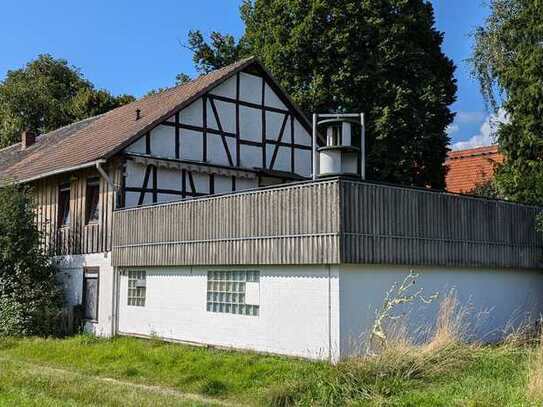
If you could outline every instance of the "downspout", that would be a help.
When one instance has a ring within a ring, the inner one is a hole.
[[[112,336],[116,336],[117,326],[117,312],[118,292],[118,283],[117,270],[113,267],[112,285],[111,312],[112,310],[111,323],[111,332]],[[114,208],[116,205],[118,188],[113,182],[102,166],[104,164],[107,162],[104,158],[100,160],[96,161],[96,168],[99,173],[105,180],[114,192]]]
[[[115,191],[113,192],[117,192],[118,187],[114,184],[109,176],[101,166],[107,162],[105,159],[102,159],[97,161],[95,165],[97,170],[100,174],[106,181],[110,187]]]
[[[332,306],[331,302],[332,298],[331,287],[331,265],[329,264],[327,265],[328,277],[328,359],[329,363],[333,363],[332,352],[332,331],[331,333],[332,327]]]

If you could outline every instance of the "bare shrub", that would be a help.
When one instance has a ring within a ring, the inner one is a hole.
[[[536,344],[539,343],[540,337],[542,333],[541,328],[541,316],[538,320],[529,316],[525,317],[518,323],[514,320],[509,321],[504,330],[504,336],[503,345],[517,347]]]
[[[404,314],[398,313],[398,307],[407,304],[413,304],[418,301],[429,304],[437,298],[439,294],[437,292],[427,297],[423,297],[423,287],[413,292],[413,290],[419,275],[411,271],[409,273],[401,283],[395,282],[392,286],[386,293],[382,307],[376,313],[375,319],[368,338],[367,349],[367,354],[379,353],[393,344],[397,346],[401,345],[405,346],[410,344],[407,328],[404,323]]]

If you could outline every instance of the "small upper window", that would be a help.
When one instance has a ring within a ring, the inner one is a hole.
[[[99,206],[100,178],[90,178],[87,180],[86,193],[86,224],[98,222],[100,214],[99,211]]]
[[[59,226],[66,226],[70,224],[70,184],[63,184],[59,186],[58,209],[58,222]]]

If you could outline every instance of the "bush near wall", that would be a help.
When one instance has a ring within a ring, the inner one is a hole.
[[[25,336],[36,335],[45,336],[57,334],[59,329],[59,319],[61,314],[62,300],[61,292],[55,283],[55,270],[50,260],[42,250],[40,245],[41,235],[34,221],[35,217],[31,199],[27,188],[13,185],[9,185],[0,188],[0,336]]]

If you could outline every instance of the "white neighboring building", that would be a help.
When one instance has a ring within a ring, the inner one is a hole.
[[[341,133],[330,133],[324,148],[330,177],[309,182],[312,171],[311,125],[256,59],[247,59],[182,85],[39,137],[26,133],[21,143],[0,151],[0,176],[34,185],[38,223],[44,234],[44,242],[60,268],[59,278],[65,286],[67,305],[82,304],[87,328],[104,337],[116,334],[143,336],[157,335],[167,340],[230,347],[304,357],[337,360],[360,350],[360,335],[367,331],[387,289],[412,269],[421,273],[419,282],[427,292],[457,290],[458,298],[478,311],[489,310],[489,318],[475,330],[479,339],[497,339],[508,320],[543,313],[543,277],[540,273],[543,243],[534,226],[538,208],[418,189],[356,181],[356,145],[342,145]],[[334,150],[348,152],[350,178],[332,177],[334,169]],[[415,326],[435,317],[436,303],[417,310]]]

